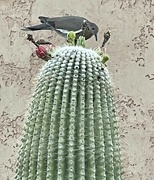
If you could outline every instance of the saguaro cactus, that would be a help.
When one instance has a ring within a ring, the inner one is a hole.
[[[107,68],[101,63],[100,58],[101,58],[95,51],[81,47],[75,46],[67,46],[65,47],[57,48],[53,54],[51,60],[47,62],[41,71],[39,76],[38,81],[33,97],[26,125],[18,160],[16,180],[21,180],[102,180],[121,180],[121,173],[117,125],[111,87],[109,74]]]

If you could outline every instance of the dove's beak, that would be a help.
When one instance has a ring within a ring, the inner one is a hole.
[[[97,42],[97,34],[94,34],[96,40]]]

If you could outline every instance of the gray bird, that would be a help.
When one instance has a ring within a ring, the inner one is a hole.
[[[29,31],[46,30],[53,30],[57,32],[59,34],[66,38],[69,31],[74,31],[76,34],[76,39],[80,38],[78,37],[80,36],[84,36],[86,40],[90,38],[94,35],[97,42],[97,34],[99,30],[98,26],[94,23],[91,22],[85,18],[77,16],[68,16],[49,18],[50,17],[39,16],[39,18],[41,22],[41,24],[28,27],[23,28],[20,30]]]

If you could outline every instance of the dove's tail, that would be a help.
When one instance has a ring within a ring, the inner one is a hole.
[[[40,24],[38,25],[32,26],[21,28],[21,30],[26,31],[31,31],[44,30],[52,30],[52,27],[49,26],[43,23],[44,24]]]

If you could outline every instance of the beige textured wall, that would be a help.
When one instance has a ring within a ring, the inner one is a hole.
[[[100,28],[99,38],[99,42],[95,43],[94,38],[88,41],[88,46],[94,47],[100,45],[102,38],[104,32],[110,29],[113,34],[107,46],[107,50],[110,55],[111,59],[108,63],[108,67],[112,76],[117,104],[117,111],[119,116],[119,120],[121,137],[122,157],[124,169],[124,174],[123,176],[125,180],[154,180],[154,28],[154,0],[80,0],[82,1],[70,0],[0,0],[0,67],[0,180],[13,180],[16,159],[23,126],[25,113],[32,93],[32,88],[40,68],[43,66],[44,62],[40,60],[32,53],[35,49],[33,45],[26,41],[26,33],[20,31],[20,27],[38,22],[37,16],[41,15],[52,16],[70,14],[84,16],[97,23]],[[52,33],[46,31],[33,33],[36,38],[42,37],[51,39],[56,45],[64,41],[63,39]]]

